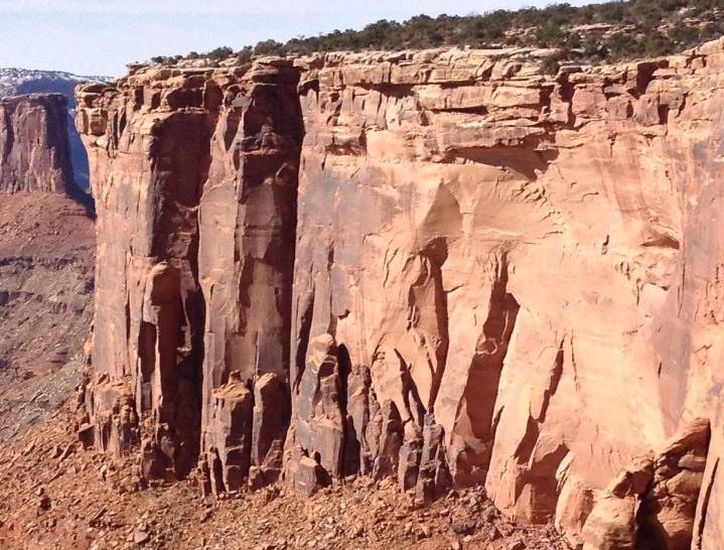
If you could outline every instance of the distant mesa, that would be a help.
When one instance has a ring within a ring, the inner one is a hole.
[[[60,94],[32,94],[28,95],[0,98],[3,116],[0,122],[0,148],[3,152],[0,162],[0,192],[9,193],[25,191],[40,191],[72,194],[75,190],[71,161],[67,125],[67,98]]]
[[[72,165],[74,180],[78,187],[87,191],[89,187],[89,171],[86,153],[72,120],[75,107],[74,89],[76,85],[82,82],[105,82],[113,79],[106,76],[83,76],[65,72],[53,71],[31,70],[19,68],[0,68],[0,98],[34,93],[47,94],[51,93],[64,95],[67,99],[67,108],[68,112],[66,126],[70,148],[70,160]]]

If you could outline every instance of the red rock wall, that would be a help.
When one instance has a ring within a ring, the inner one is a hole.
[[[718,243],[715,157],[721,154],[721,41],[691,55],[618,67],[566,71],[553,80],[540,75],[534,62],[505,59],[496,62],[472,52],[431,58],[419,53],[404,59],[328,56],[322,66],[305,66],[302,99],[307,134],[302,155],[296,272],[293,380],[299,381],[291,442],[297,455],[318,454],[325,469],[335,477],[348,440],[374,462],[381,461],[379,429],[391,421],[383,411],[392,408],[401,419],[398,472],[403,488],[415,485],[416,470],[426,449],[424,425],[434,422],[444,433],[447,469],[456,484],[484,483],[498,507],[522,521],[540,522],[553,517],[574,542],[598,493],[632,457],[659,447],[685,420],[700,416],[717,419],[719,406],[717,391],[712,359],[721,354],[722,334],[716,319]],[[338,360],[332,375],[322,371],[343,344],[350,372],[369,372],[371,405],[361,424],[341,405],[331,418],[326,409],[314,411],[306,404],[311,386],[339,386],[345,371]],[[418,495],[431,480],[417,478]]]
[[[65,97],[58,94],[34,95],[0,98],[0,193],[10,193],[25,191],[66,192],[73,186],[73,178],[67,133],[67,109]]]
[[[98,265],[94,338],[92,358],[95,368],[93,388],[87,395],[97,446],[123,453],[141,443],[143,474],[149,478],[185,477],[200,457],[215,488],[235,489],[251,465],[262,467],[270,446],[281,447],[289,417],[262,408],[264,391],[288,399],[287,381],[297,176],[302,129],[296,87],[298,75],[288,63],[260,65],[247,72],[200,71],[172,76],[169,71],[128,77],[113,88],[93,85],[80,88],[77,124],[89,151],[98,216]],[[261,393],[252,412],[251,397],[255,390]],[[281,452],[270,466],[278,472]],[[257,428],[270,425],[261,437]]]
[[[128,450],[141,438],[146,475],[186,474],[197,454],[205,487],[215,492],[271,482],[280,474],[302,493],[354,473],[394,477],[424,501],[455,485],[484,484],[498,507],[522,523],[554,521],[574,545],[619,548],[655,540],[676,549],[693,537],[700,548],[717,548],[723,540],[719,461],[723,443],[718,365],[724,354],[720,307],[723,228],[719,221],[723,42],[717,41],[686,55],[613,67],[567,69],[555,77],[542,75],[533,52],[426,52],[391,54],[329,54],[285,63],[264,61],[249,69],[143,69],[111,89],[81,88],[78,125],[89,149],[100,219],[93,380],[87,397],[98,446]],[[643,486],[617,481],[621,475],[647,479]],[[640,457],[651,453],[653,466],[640,466]]]

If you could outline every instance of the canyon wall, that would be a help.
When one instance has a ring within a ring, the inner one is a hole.
[[[58,94],[34,94],[0,98],[0,333],[0,442],[14,438],[61,406],[77,384],[82,365],[83,347],[88,331],[93,308],[92,302],[95,242],[93,221],[88,215],[88,198],[75,187],[69,151],[66,98]]]
[[[64,96],[57,94],[33,94],[23,96],[0,98],[0,152],[0,192],[5,193],[25,191],[66,192],[74,186],[67,129],[67,101]]]
[[[140,442],[144,450],[143,471],[149,477],[186,476],[200,455],[209,488],[237,489],[253,464],[259,476],[275,476],[281,469],[281,451],[288,421],[289,336],[291,321],[291,283],[294,255],[297,174],[302,135],[297,86],[298,72],[287,62],[269,62],[247,70],[192,72],[176,75],[167,70],[130,76],[117,91],[95,85],[82,88],[79,94],[78,126],[88,146],[98,218],[98,261],[93,360],[97,385],[89,396],[99,445],[121,452]],[[151,427],[139,433],[138,418],[148,417]]]
[[[99,448],[138,457],[145,479],[184,477],[194,468],[204,489],[216,493],[269,483],[280,477],[303,494],[350,475],[394,476],[423,502],[457,486],[483,484],[498,507],[521,523],[554,521],[573,545],[596,548],[708,548],[724,545],[721,476],[718,465],[724,443],[719,393],[724,345],[721,324],[724,226],[720,223],[724,40],[679,56],[615,66],[562,69],[555,77],[540,73],[542,52],[467,50],[318,55],[294,60],[262,59],[245,68],[142,68],[112,86],[79,87],[77,125],[89,152],[98,216],[98,262],[92,375],[85,391],[87,415],[80,433]]]

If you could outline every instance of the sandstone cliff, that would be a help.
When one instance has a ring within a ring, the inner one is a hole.
[[[67,106],[65,97],[58,94],[32,94],[23,96],[0,98],[1,117],[0,124],[0,192],[7,193],[27,191],[66,192],[74,186],[67,131]]]
[[[720,271],[724,262],[718,166],[721,162],[724,40],[678,56],[618,66],[565,69],[554,77],[540,74],[538,51],[430,51],[389,54],[330,54],[294,60],[262,59],[250,67],[141,69],[111,86],[79,87],[77,125],[88,148],[98,215],[98,263],[92,376],[84,395],[89,416],[80,431],[99,448],[138,455],[144,479],[184,477],[197,465],[204,489],[218,493],[283,479],[303,493],[351,475],[394,476],[424,502],[454,486],[483,484],[498,507],[521,523],[554,521],[572,544],[593,548],[687,548],[717,548],[724,544],[724,502],[718,463],[724,444],[718,365],[723,355]]]
[[[74,180],[77,186],[84,190],[88,189],[89,172],[86,152],[73,122],[73,117],[75,108],[74,89],[79,83],[100,82],[108,82],[111,77],[97,76],[82,76],[64,72],[35,70],[16,68],[0,68],[0,97],[17,96],[29,94],[63,94],[67,99],[68,105],[67,122],[66,127],[68,136],[71,161],[73,168]]]

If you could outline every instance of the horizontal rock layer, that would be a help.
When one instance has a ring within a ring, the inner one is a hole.
[[[67,192],[74,187],[67,128],[67,99],[59,94],[32,94],[24,96],[0,98],[0,193],[10,193],[23,191]]]
[[[685,55],[612,67],[567,68],[554,77],[540,74],[538,52],[432,51],[385,54],[330,54],[287,61],[263,58],[250,67],[214,69],[140,69],[112,86],[79,87],[77,125],[89,150],[98,215],[98,262],[92,379],[87,389],[88,427],[98,446],[126,454],[139,447],[146,478],[182,478],[197,464],[203,487],[214,493],[283,479],[304,493],[349,475],[397,476],[400,486],[427,501],[454,485],[484,484],[498,507],[521,522],[554,522],[573,544],[653,545],[716,548],[723,544],[719,460],[724,442],[718,392],[723,354],[720,271],[724,262],[718,167],[721,163],[724,42],[716,41]],[[614,481],[630,469],[644,487],[622,488]],[[648,466],[630,467],[653,451],[662,453]]]

